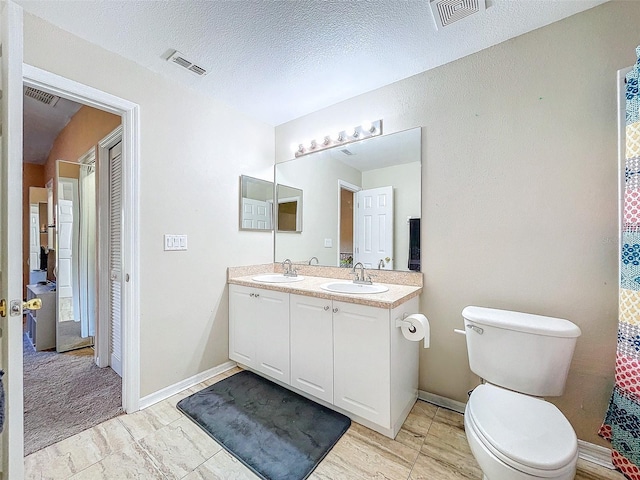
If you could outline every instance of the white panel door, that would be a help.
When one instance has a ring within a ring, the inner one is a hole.
[[[332,305],[331,300],[291,294],[290,299],[290,340],[291,362],[291,385],[303,391],[328,402],[333,404],[333,342]]]
[[[58,295],[58,300],[71,297],[73,296],[73,219],[73,200],[58,199],[58,248],[57,257],[58,269],[56,275]]]
[[[390,428],[390,359],[389,310],[374,307],[334,301],[333,327],[334,331],[334,405],[360,416],[386,428]]]
[[[393,186],[387,186],[372,189],[362,190],[356,193],[357,202],[356,207],[356,222],[354,234],[356,238],[356,251],[354,255],[354,264],[361,261],[366,268],[378,268],[380,260],[384,260],[384,269],[393,269]]]
[[[256,338],[255,324],[257,320],[255,313],[256,308],[255,295],[252,288],[231,284],[229,287],[229,358],[248,367],[256,368],[255,352]]]
[[[0,299],[6,302],[7,310],[0,320],[1,335],[0,340],[0,367],[5,373],[3,378],[5,398],[5,415],[4,427],[0,439],[2,453],[0,462],[1,468],[0,477],[4,479],[23,479],[23,364],[22,341],[23,331],[21,302],[23,297],[22,272],[22,156],[22,107],[23,97],[22,60],[23,48],[22,25],[22,8],[12,2],[1,2],[0,36],[1,46],[1,109],[0,196]],[[12,311],[11,304],[17,306]]]
[[[40,266],[40,238],[39,215],[39,206],[36,204],[30,204],[30,217],[29,240],[29,244],[30,248],[29,253],[29,270],[39,270]]]
[[[254,333],[256,340],[256,366],[257,370],[286,384],[290,383],[289,321],[289,293],[259,289],[255,289],[255,302],[256,308],[253,314],[256,320]]]

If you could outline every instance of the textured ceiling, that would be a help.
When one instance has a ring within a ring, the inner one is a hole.
[[[444,64],[600,4],[608,0],[487,0],[487,10],[469,17],[437,31],[427,0],[328,1],[312,0],[285,1],[255,0],[220,1],[134,1],[96,0],[90,1],[18,0],[24,9],[74,34],[161,74],[201,90],[251,116],[272,125],[280,124],[346,99]],[[178,50],[191,60],[211,71],[206,77],[199,77],[161,58],[170,49]]]

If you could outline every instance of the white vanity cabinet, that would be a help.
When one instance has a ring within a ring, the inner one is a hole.
[[[231,284],[229,288],[230,303],[229,308],[229,358],[254,369],[272,378],[288,384],[290,380],[289,337],[289,294],[281,292]]]
[[[374,307],[334,301],[333,305],[334,353],[334,405],[381,425],[389,425],[390,421],[390,331],[389,310]]]
[[[334,373],[333,352],[333,339],[332,300],[292,294],[290,294],[290,340],[291,362],[291,386],[303,391],[329,403],[333,403],[333,377]]]
[[[414,297],[394,308],[375,307],[338,300],[270,290],[234,284],[230,284],[229,326],[230,358],[240,364],[272,378],[302,394],[349,416],[354,420],[394,439],[417,397],[419,344],[405,339],[396,323],[403,315],[418,312],[418,297]]]

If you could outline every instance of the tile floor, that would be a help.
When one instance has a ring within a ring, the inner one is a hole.
[[[30,455],[25,458],[25,479],[118,480],[122,479],[245,480],[258,478],[174,407],[179,400],[238,371],[233,369],[132,415],[120,416]],[[482,475],[469,449],[464,432],[462,415],[418,400],[396,439],[392,440],[353,422],[350,428],[311,475],[311,480],[416,480],[481,479]],[[579,460],[577,480],[624,480],[622,474]]]

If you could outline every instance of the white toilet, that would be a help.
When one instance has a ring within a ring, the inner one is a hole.
[[[576,341],[581,332],[578,326],[564,319],[472,306],[468,306],[463,311],[470,369],[486,382],[473,390],[466,406],[464,420],[466,433],[470,447],[484,475],[484,480],[520,480],[543,479],[574,480],[578,455],[577,438],[572,426],[556,406],[538,397],[562,395]]]

